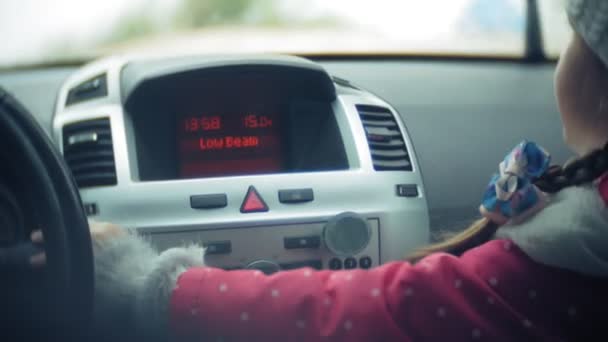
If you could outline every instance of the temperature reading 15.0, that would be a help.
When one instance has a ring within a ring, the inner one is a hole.
[[[244,126],[247,128],[268,128],[272,127],[273,123],[272,119],[266,116],[262,115],[258,115],[250,114],[251,115],[246,115],[243,120]]]

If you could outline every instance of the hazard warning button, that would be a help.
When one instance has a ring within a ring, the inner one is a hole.
[[[250,186],[245,197],[240,209],[241,213],[250,213],[263,212],[267,212],[269,209],[267,205],[264,201],[261,196],[257,191],[254,186]]]

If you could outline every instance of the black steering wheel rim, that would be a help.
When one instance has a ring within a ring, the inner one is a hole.
[[[15,99],[0,87],[0,144],[4,160],[10,160],[10,164],[1,167],[15,168],[26,181],[24,190],[36,197],[36,216],[45,238],[44,248],[47,255],[48,292],[52,297],[48,303],[56,306],[50,310],[53,317],[48,317],[49,321],[56,328],[63,330],[67,327],[85,327],[89,325],[93,310],[94,284],[93,254],[88,223],[76,185],[62,158],[47,135],[40,127],[31,114]]]

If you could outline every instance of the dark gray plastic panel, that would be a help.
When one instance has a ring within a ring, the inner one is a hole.
[[[121,75],[121,92],[123,103],[128,103],[131,97],[136,96],[137,90],[144,86],[151,81],[182,76],[186,74],[197,74],[220,69],[228,69],[234,72],[250,72],[255,71],[276,72],[286,79],[292,79],[293,84],[304,89],[316,91],[323,100],[332,101],[337,97],[333,82],[330,77],[321,66],[305,59],[287,56],[277,56],[251,57],[245,56],[239,57],[225,56],[202,57],[184,57],[130,62],[123,69]]]

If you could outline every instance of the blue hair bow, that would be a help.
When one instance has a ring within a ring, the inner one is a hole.
[[[548,169],[551,158],[547,151],[535,143],[524,140],[509,153],[499,165],[499,173],[493,176],[485,192],[480,209],[482,215],[499,224],[503,224],[512,219],[523,216],[523,214],[533,212],[544,204],[544,194],[533,185],[533,181],[540,176]]]

